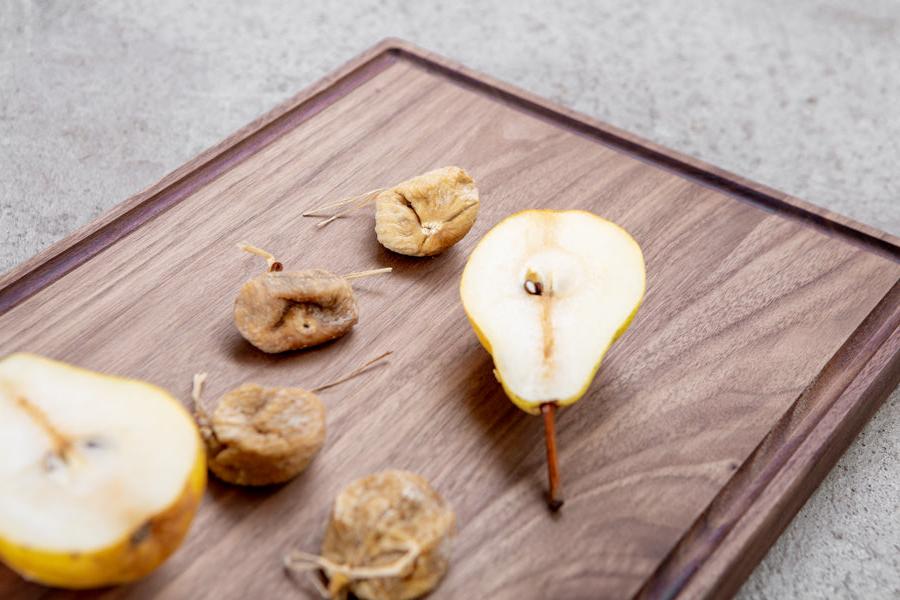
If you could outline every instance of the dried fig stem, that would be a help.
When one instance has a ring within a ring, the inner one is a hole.
[[[194,375],[193,380],[191,396],[194,403],[194,411],[198,419],[200,425],[210,426],[212,420],[209,412],[201,400],[202,390],[205,384],[207,377],[207,373],[199,373]],[[227,425],[242,426],[246,424],[246,421],[234,420],[217,419],[217,425]]]
[[[376,195],[388,188],[377,188],[354,196],[349,197],[327,204],[321,205],[306,212],[302,213],[302,217],[311,217],[330,216],[320,214],[321,211],[340,207],[368,197]]]
[[[370,360],[361,366],[347,374],[337,379],[325,384],[319,386],[310,391],[315,393],[319,392],[349,380],[359,375],[371,367],[391,354],[392,354],[392,351],[388,351],[375,358]]]
[[[324,220],[316,224],[316,228],[321,228],[327,225],[337,219],[357,209],[362,207],[365,203],[361,203],[356,205],[338,212]]]
[[[381,268],[361,271],[357,272],[350,273],[342,276],[345,279],[356,279],[378,274],[389,273],[392,271],[392,267],[384,267],[386,268]]]
[[[379,567],[353,567],[348,565],[336,563],[320,556],[295,550],[284,556],[283,562],[286,569],[299,572],[309,572],[314,581],[315,577],[311,572],[319,569],[323,570],[330,581],[328,589],[324,590],[318,581],[314,582],[320,594],[325,591],[324,597],[338,598],[342,595],[347,585],[355,580],[397,577],[402,576],[415,562],[421,554],[421,547],[414,541],[407,538],[398,550],[405,550],[405,554],[393,563]]]
[[[548,493],[548,506],[550,510],[555,512],[561,508],[564,502],[560,496],[560,478],[559,474],[554,415],[557,406],[555,402],[541,404],[541,411],[544,419],[549,488]]]
[[[270,253],[264,250],[244,242],[237,243],[237,248],[241,250],[261,257],[265,259],[267,263],[269,272],[282,271],[283,269],[283,264],[275,259],[275,257]]]
[[[387,188],[377,188],[360,195],[345,199],[332,204],[317,208],[310,212],[305,213],[301,216],[320,216],[319,211],[327,208],[340,207],[348,204],[351,205],[341,210],[330,216],[316,225],[317,228],[321,228],[341,217],[364,206],[373,200],[378,194]]]
[[[191,396],[194,404],[194,412],[200,417],[209,421],[209,414],[205,407],[202,403],[201,398],[203,387],[207,378],[207,373],[196,373],[193,377]]]

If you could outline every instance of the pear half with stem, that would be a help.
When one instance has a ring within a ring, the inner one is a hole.
[[[0,492],[0,560],[27,579],[53,586],[68,588],[91,588],[134,581],[156,568],[180,545],[197,510],[206,482],[205,450],[192,418],[177,400],[160,388],[144,382],[109,376],[30,354],[12,354],[0,360]]]
[[[463,307],[482,345],[493,357],[496,375],[510,399],[525,412],[544,415],[547,432],[551,508],[560,506],[553,417],[556,408],[574,403],[586,393],[609,347],[627,328],[640,305],[645,289],[644,261],[639,245],[624,229],[592,213],[578,210],[526,210],[507,217],[486,234],[470,255],[461,279],[460,290]]]

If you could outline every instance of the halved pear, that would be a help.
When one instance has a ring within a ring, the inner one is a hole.
[[[640,247],[623,228],[586,211],[524,210],[505,219],[488,232],[471,254],[461,279],[462,304],[482,344],[493,357],[498,377],[512,401],[529,413],[538,414],[542,403],[553,402],[561,406],[572,404],[585,393],[610,345],[627,329],[642,300],[645,288],[644,263]]]
[[[27,579],[56,587],[87,588],[127,582],[144,576],[158,566],[178,547],[187,531],[201,499],[206,481],[205,451],[193,419],[177,400],[161,389],[145,382],[109,376],[30,354],[13,354],[0,361],[0,560]]]
[[[641,302],[645,288],[644,260],[639,245],[624,229],[591,213],[583,211],[526,210],[507,217],[486,234],[470,255],[461,279],[460,292],[464,309],[482,345],[493,357],[496,375],[510,399],[525,412],[546,415],[552,508],[562,504],[555,496],[557,481],[553,413],[556,407],[570,405],[582,397],[590,385],[608,348],[627,329]]]

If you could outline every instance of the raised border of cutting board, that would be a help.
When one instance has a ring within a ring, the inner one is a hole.
[[[896,283],[746,461],[638,593],[638,597],[657,598],[721,596],[735,592],[862,427],[900,380],[900,283]],[[899,239],[805,202],[652,143],[498,81],[399,40],[387,39],[199,156],[87,226],[0,277],[0,315],[94,257],[198,189],[398,61],[408,61],[494,99],[729,195],[841,238],[868,251],[900,261]]]

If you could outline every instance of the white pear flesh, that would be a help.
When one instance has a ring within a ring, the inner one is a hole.
[[[528,210],[512,215],[491,229],[472,252],[463,274],[460,289],[464,308],[485,348],[492,354],[497,375],[509,396],[524,411],[539,414],[541,404],[552,402],[563,406],[577,401],[587,390],[608,348],[629,324],[641,302],[645,288],[644,260],[639,245],[624,229],[587,211]]]
[[[52,585],[67,587],[92,587],[131,580],[154,568],[178,546],[197,507],[205,482],[205,454],[195,424],[187,411],[164,390],[143,382],[99,374],[34,355],[14,354],[0,360],[0,481],[0,558],[25,576]]]

